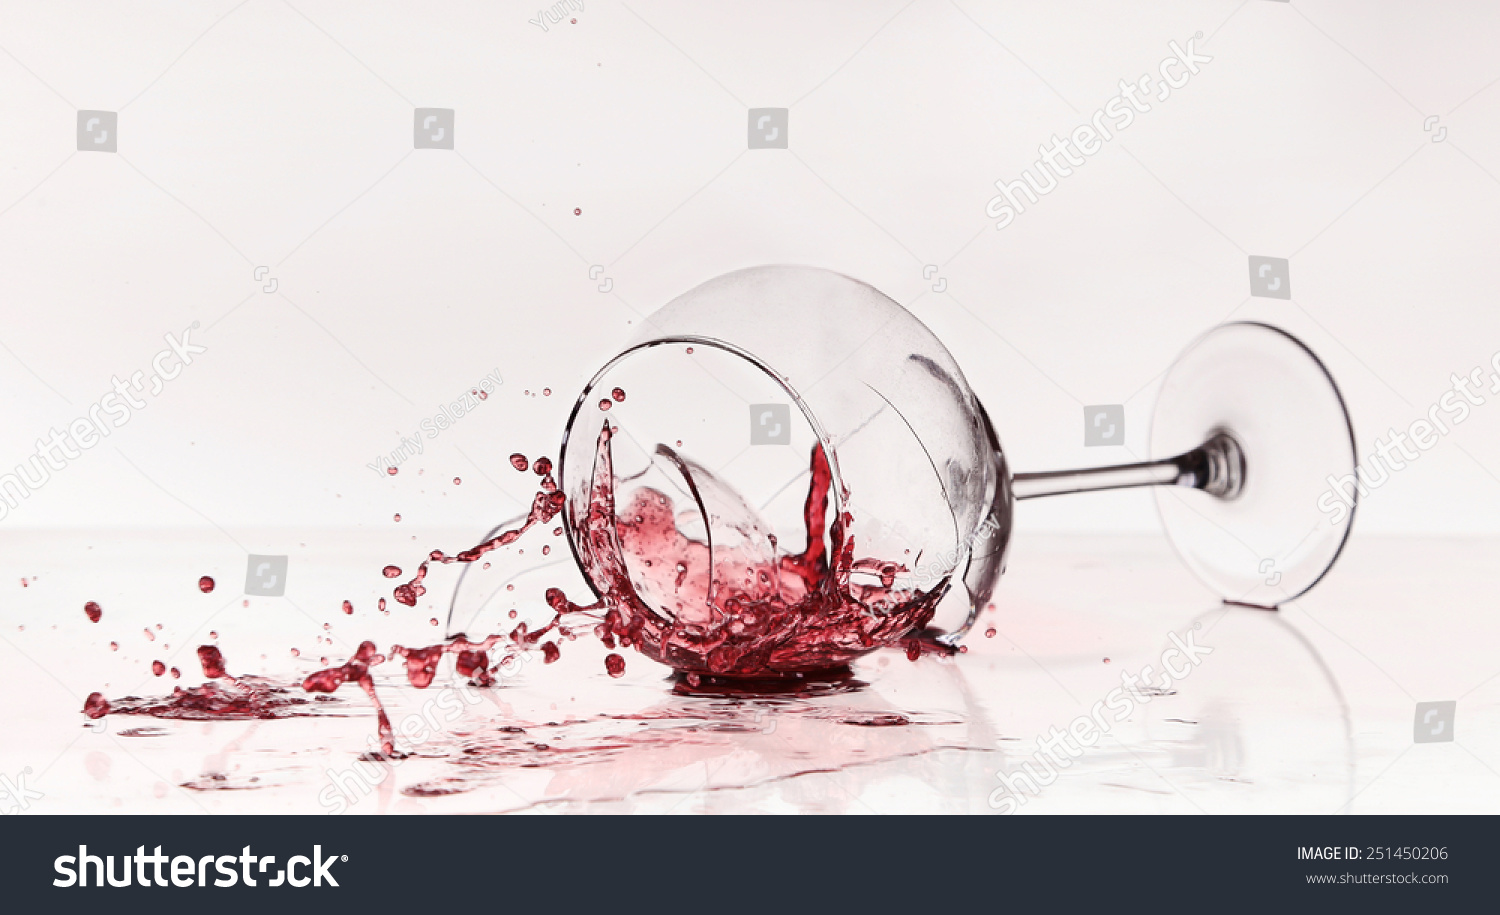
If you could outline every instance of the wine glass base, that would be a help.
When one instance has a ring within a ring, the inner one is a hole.
[[[1349,415],[1334,380],[1318,358],[1295,337],[1269,325],[1247,322],[1222,325],[1201,337],[1182,354],[1165,377],[1153,418],[1151,447],[1154,458],[1170,457],[1191,450],[1220,434],[1231,436],[1243,452],[1245,475],[1237,491],[1227,498],[1184,486],[1156,486],[1156,502],[1169,540],[1188,567],[1227,603],[1273,608],[1306,592],[1323,577],[1339,555],[1351,529],[1359,489],[1355,447]]]

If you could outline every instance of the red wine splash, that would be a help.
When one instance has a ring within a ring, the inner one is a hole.
[[[229,675],[223,655],[217,647],[205,644],[196,650],[205,677],[210,681],[191,688],[175,687],[170,695],[158,698],[124,697],[111,702],[98,692],[90,694],[84,705],[84,714],[92,720],[108,714],[143,715],[164,719],[221,720],[272,719],[313,715],[321,711],[312,701],[292,691],[293,684],[281,684],[262,677]]]
[[[582,539],[579,555],[591,580],[605,591],[598,602],[585,608],[569,603],[558,591],[549,592],[548,601],[556,611],[603,610],[606,646],[613,639],[679,671],[730,677],[753,678],[830,670],[923,628],[930,622],[941,592],[893,589],[895,575],[906,568],[880,559],[856,559],[849,514],[836,515],[828,524],[832,471],[821,445],[814,446],[810,458],[810,484],[804,507],[805,549],[799,553],[766,556],[751,547],[718,547],[684,534],[677,526],[678,511],[669,497],[652,488],[637,487],[623,511],[617,510],[610,424],[604,423],[599,434],[588,506],[573,508]],[[711,478],[661,445],[657,451],[680,469],[697,501],[700,518],[710,516],[701,491]]]
[[[443,657],[455,655],[454,672],[480,686],[492,685],[500,667],[526,651],[539,650],[546,665],[562,654],[553,633],[570,638],[580,627],[592,630],[610,652],[604,659],[605,672],[616,679],[625,673],[626,659],[613,649],[631,647],[693,679],[748,683],[841,669],[851,660],[922,629],[932,618],[939,591],[897,590],[893,584],[903,565],[871,558],[856,558],[849,516],[830,512],[831,467],[820,445],[810,452],[810,482],[803,513],[806,547],[800,552],[770,552],[710,545],[680,531],[673,501],[656,489],[637,487],[623,512],[617,512],[610,425],[605,422],[597,440],[593,484],[586,506],[572,506],[586,573],[604,589],[599,601],[580,607],[557,588],[545,591],[553,619],[533,632],[522,622],[508,632],[472,641],[462,634],[425,648],[396,645],[383,655],[373,641],[364,641],[345,663],[316,671],[300,680],[300,691],[326,701],[345,683],[357,684],[375,708],[382,754],[397,756],[391,725],[370,670],[399,658],[413,687],[425,690],[435,681]],[[317,707],[285,685],[261,678],[230,676],[220,650],[207,644],[197,650],[207,683],[153,701],[129,697],[111,702],[98,693],[90,694],[83,710],[90,719],[109,714],[143,714],[166,718],[274,718],[317,713]],[[536,524],[548,525],[567,505],[545,456],[532,461],[517,452],[509,460],[517,471],[531,470],[542,479],[523,524],[453,555],[433,549],[409,580],[395,587],[394,599],[412,607],[427,592],[423,583],[433,564],[471,563],[515,542]],[[706,517],[699,486],[723,485],[663,446],[658,450],[681,471]],[[916,657],[932,646],[929,639],[908,638],[908,657]],[[403,574],[397,565],[382,569],[388,579]],[[599,406],[625,400],[621,390]]]
[[[378,653],[374,643],[368,640],[361,643],[354,657],[343,665],[315,672],[303,680],[302,689],[308,692],[331,693],[345,682],[356,682],[369,698],[376,710],[382,752],[388,756],[395,756],[394,737],[389,718],[375,690],[369,667],[386,661],[385,656]]]
[[[550,472],[552,463],[544,458],[538,458],[536,465],[537,473],[543,477],[527,517],[520,527],[506,531],[475,546],[451,556],[440,550],[433,550],[419,566],[413,578],[394,589],[393,596],[398,602],[407,606],[415,606],[418,599],[427,592],[423,582],[428,573],[430,564],[472,563],[498,548],[513,543],[534,525],[548,523],[561,512],[565,502],[565,496],[559,491]],[[520,469],[526,469],[526,459],[518,454],[512,456],[512,463]],[[386,577],[400,576],[401,570],[394,566],[387,566],[385,570]]]

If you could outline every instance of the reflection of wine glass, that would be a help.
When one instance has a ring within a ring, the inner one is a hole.
[[[871,622],[842,618],[819,653],[761,657],[765,673],[799,672],[837,665],[919,629],[951,646],[972,625],[1003,571],[1016,498],[1152,485],[1168,536],[1191,569],[1227,601],[1273,606],[1310,589],[1335,561],[1349,532],[1353,508],[1331,520],[1318,508],[1327,479],[1355,473],[1352,431],[1338,390],[1319,360],[1294,337],[1266,325],[1242,323],[1217,327],[1191,345],[1166,375],[1152,426],[1153,461],[1085,470],[1012,475],[990,421],[949,352],[918,319],[873,288],[835,273],[805,267],[760,267],[719,277],[676,299],[651,317],[636,341],[596,374],[573,408],[558,465],[568,541],[597,594],[632,592],[624,613],[646,621],[653,638],[678,633],[708,649],[741,621],[745,601],[787,610],[793,630],[815,629],[824,608],[787,599],[776,570],[814,555],[823,561],[828,587]],[[698,569],[668,553],[654,554],[642,531],[642,506],[660,508],[680,550],[694,549]],[[694,669],[697,658],[663,651],[657,657],[683,669]],[[877,626],[917,602],[926,603],[901,626]],[[820,469],[828,489],[825,506],[815,500]],[[601,480],[610,486],[609,500],[599,500]],[[683,590],[700,573],[699,591]]]
[[[482,710],[485,718],[424,746],[424,771],[403,793],[421,798],[432,810],[501,811],[574,809],[595,812],[742,812],[984,813],[994,766],[1003,752],[961,664],[927,658],[916,665],[881,657],[860,674],[879,673],[878,682],[865,688],[812,696],[685,696],[679,692],[613,688],[581,677],[584,660],[569,653],[559,663],[572,666],[574,690],[590,713],[558,716],[555,676],[517,678],[505,692],[503,713]],[[649,673],[635,683],[656,679]]]
[[[1167,694],[1154,699],[1141,711],[1146,733],[1142,751],[1165,767],[1167,775],[1209,812],[1347,813],[1356,796],[1354,743],[1349,708],[1340,684],[1314,644],[1285,615],[1236,606],[1220,606],[1197,616],[1193,626],[1200,642],[1213,650]]]

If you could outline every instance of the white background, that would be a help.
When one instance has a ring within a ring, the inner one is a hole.
[[[542,31],[533,5],[245,2],[26,4],[0,1],[0,474],[31,457],[36,439],[65,426],[192,324],[204,352],[137,415],[0,520],[0,720],[21,737],[0,747],[0,775],[29,774],[49,810],[317,810],[327,771],[356,759],[374,725],[351,687],[329,717],[281,722],[157,722],[110,716],[98,732],[78,727],[85,695],[155,695],[199,681],[194,646],[219,643],[235,672],[298,676],[350,656],[358,640],[433,642],[457,573],[437,568],[417,609],[380,615],[386,561],[408,568],[434,545],[457,550],[528,502],[536,480],[508,467],[510,452],[554,455],[575,392],[655,308],[717,274],[765,262],[811,263],[868,281],[911,309],[948,344],[992,415],[1018,471],[1144,459],[1156,381],[1184,345],[1222,320],[1263,319],[1298,334],[1328,363],[1353,413],[1360,449],[1421,417],[1464,374],[1499,351],[1500,9],[1497,5],[1241,0],[1146,3],[677,3],[592,0]],[[635,733],[642,707],[684,718],[683,738],[617,755],[586,752],[591,734],[547,734],[579,760],[533,770],[521,746],[487,792],[419,800],[402,791],[466,755],[453,734],[423,766],[404,770],[359,809],[977,809],[1047,727],[1065,725],[1198,620],[1217,654],[1172,697],[1140,715],[1028,810],[1468,811],[1493,809],[1500,759],[1492,602],[1500,492],[1500,395],[1490,401],[1362,503],[1350,550],[1320,588],[1276,614],[1225,608],[1172,557],[1143,491],[1026,502],[1018,512],[1012,568],[965,655],[952,663],[883,651],[860,663],[872,689],[829,701],[950,722],[945,730],[855,728],[824,709],[743,706],[752,724],[720,734],[698,720],[710,704],[670,697],[658,667],[629,651],[627,677],[613,681],[593,640],[570,643],[559,666],[530,668],[483,709],[475,731],[620,711],[620,734]],[[997,180],[1016,180],[1053,134],[1066,135],[1196,33],[1211,62],[1003,231],[984,214]],[[496,369],[504,386],[390,478],[367,466]],[[538,533],[508,563],[531,566],[512,600],[526,608],[567,572],[560,552],[537,564]],[[291,556],[285,597],[240,594],[246,552]],[[1083,405],[1125,403],[1126,447],[1084,448]],[[746,149],[748,108],[789,107],[789,149]],[[77,110],[118,111],[118,153],[77,152]],[[455,109],[455,150],[412,149],[416,107]],[[1250,297],[1249,256],[1290,258],[1291,300]],[[1456,700],[1455,742],[1414,744],[1415,703]],[[394,663],[379,670],[386,702],[420,704]],[[155,659],[183,670],[182,681],[150,673]],[[106,605],[99,625],[79,612],[85,599]]]
[[[1500,8],[1484,3],[1271,2],[1113,3],[590,3],[543,32],[535,5],[248,2],[4,4],[0,19],[0,417],[0,470],[28,459],[37,437],[70,421],[195,320],[207,352],[106,443],[82,455],[1,523],[12,530],[51,526],[382,526],[399,509],[414,523],[480,530],[513,514],[528,491],[505,476],[505,454],[553,452],[575,392],[649,311],[716,274],[765,262],[813,263],[868,281],[909,307],[947,342],[992,414],[1015,469],[1032,470],[1144,457],[1155,380],[1185,343],[1226,318],[1264,319],[1299,334],[1328,362],[1353,412],[1360,446],[1423,415],[1461,374],[1500,351],[1500,261],[1493,256],[1500,188]],[[1500,531],[1500,407],[1487,405],[1363,505],[1358,532],[1475,533]],[[1065,135],[1198,31],[1211,63],[1002,232],[984,216],[996,179],[1015,180],[1053,133]],[[429,445],[420,462],[432,486],[397,490],[365,466],[495,368],[506,383],[484,409]],[[1156,530],[1148,496],[1132,493],[1027,504],[1019,530]],[[1125,402],[1127,448],[1083,448],[1082,405]],[[456,109],[456,150],[412,150],[413,107]],[[119,111],[119,153],[76,152],[76,109]],[[746,150],[747,108],[790,107],[789,150]],[[1249,297],[1248,255],[1291,257],[1291,301]],[[947,292],[929,292],[925,264],[938,264]],[[270,295],[251,276],[263,264],[279,284]],[[496,485],[437,485],[484,472]],[[613,280],[613,293],[597,292],[591,264]],[[1447,135],[1422,130],[1433,114]]]

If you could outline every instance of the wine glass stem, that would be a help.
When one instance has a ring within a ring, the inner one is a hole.
[[[1236,439],[1226,432],[1217,432],[1202,445],[1173,458],[1155,461],[1073,470],[1015,474],[1012,479],[1013,496],[1018,500],[1063,494],[1162,485],[1176,485],[1192,487],[1226,499],[1237,497],[1243,487],[1245,472],[1243,450]]]

